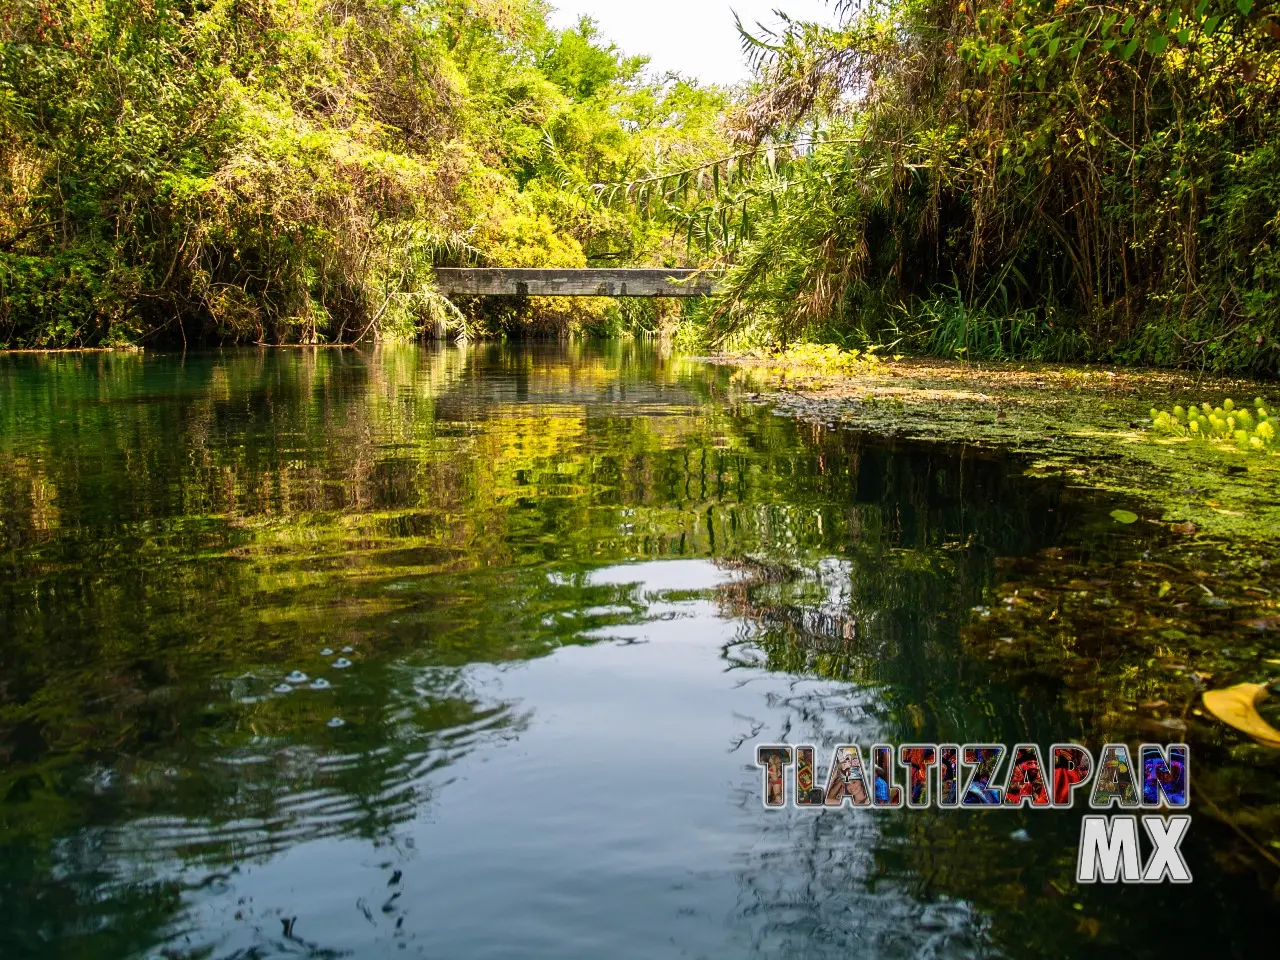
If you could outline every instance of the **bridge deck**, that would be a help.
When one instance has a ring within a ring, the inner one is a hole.
[[[706,275],[691,280],[698,271],[691,269],[507,268],[437,268],[435,273],[438,286],[445,295],[466,295],[668,297],[705,296],[713,291],[713,278]]]

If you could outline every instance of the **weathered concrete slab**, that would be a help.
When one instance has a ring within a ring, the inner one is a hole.
[[[439,288],[446,296],[491,295],[541,296],[674,297],[705,296],[713,291],[713,277],[706,275],[690,280],[697,271],[689,269],[515,268],[437,268],[435,274]]]

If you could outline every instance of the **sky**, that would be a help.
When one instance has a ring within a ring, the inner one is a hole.
[[[651,68],[659,74],[672,70],[707,83],[731,84],[748,78],[749,72],[741,53],[740,39],[734,26],[733,11],[737,12],[746,26],[753,29],[757,20],[772,26],[779,22],[773,11],[778,7],[795,19],[831,22],[833,14],[826,0],[549,0],[556,9],[551,22],[558,28],[573,26],[584,13],[596,21],[602,35],[626,53],[650,56]]]

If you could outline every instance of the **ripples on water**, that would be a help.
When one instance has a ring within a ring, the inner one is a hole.
[[[1002,556],[1027,556],[1048,545],[1085,545],[1106,565],[1139,548],[1103,520],[1111,505],[1021,475],[1018,466],[972,450],[914,447],[806,427],[726,403],[723,373],[634,349],[491,349],[253,352],[181,357],[83,356],[0,358],[0,751],[0,900],[7,914],[0,949],[5,956],[381,956],[407,951],[426,956],[1093,956],[1100,948],[1140,959],[1194,943],[1249,944],[1260,905],[1247,888],[1208,907],[1184,890],[1077,890],[1061,883],[1074,862],[1078,816],[763,811],[751,745],[764,740],[833,744],[930,739],[1048,742],[1089,733],[1091,717],[1064,712],[1051,688],[1028,693],[964,654],[963,631]],[[1205,855],[1192,869],[1219,892],[1232,889]],[[1195,931],[1176,920],[1195,901]]]

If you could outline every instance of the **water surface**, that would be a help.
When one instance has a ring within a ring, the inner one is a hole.
[[[752,744],[937,741],[1054,742],[1096,730],[1093,708],[1062,696],[1052,677],[1029,688],[965,646],[965,629],[984,617],[1002,564],[1071,552],[1108,571],[1147,547],[1095,494],[1024,476],[1021,464],[972,448],[915,445],[808,426],[731,402],[725,372],[632,346],[233,352],[188,356],[78,355],[0,358],[0,949],[4,957],[748,957],[1092,957],[1118,950],[1133,960],[1201,950],[1241,957],[1266,941],[1267,899],[1253,880],[1224,873],[1212,854],[1213,832],[1197,823],[1188,847],[1192,888],[1077,888],[1072,881],[1080,813],[764,811]]]

